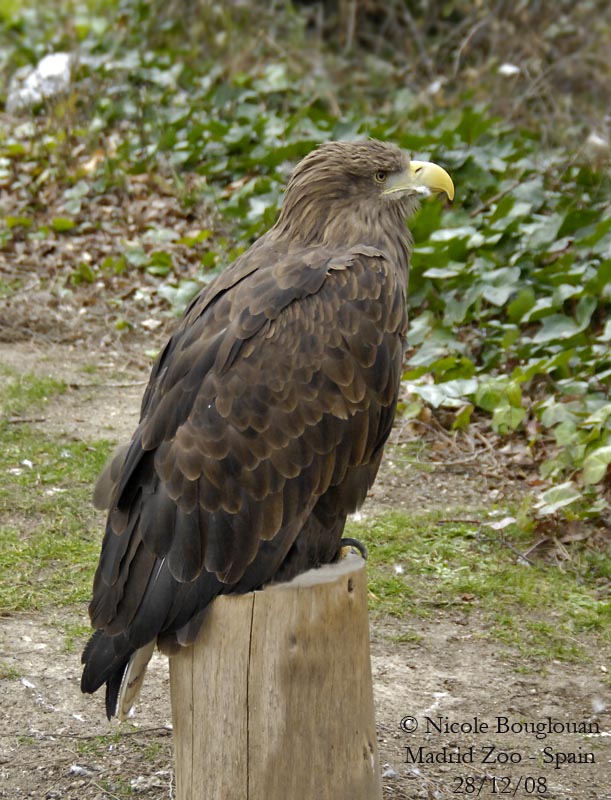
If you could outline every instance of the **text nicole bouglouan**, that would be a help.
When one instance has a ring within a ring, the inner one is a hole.
[[[442,716],[425,716],[419,719],[406,714],[400,721],[400,729],[409,736],[418,735],[418,742],[404,744],[404,763],[415,767],[425,765],[456,765],[456,774],[451,780],[450,791],[458,795],[547,795],[550,791],[549,775],[580,766],[585,770],[583,778],[586,783],[588,765],[596,764],[596,757],[591,745],[592,738],[602,735],[598,722],[585,720],[560,720],[549,716],[531,720],[500,715],[485,719],[475,716],[463,720]],[[425,744],[420,743],[424,736]]]

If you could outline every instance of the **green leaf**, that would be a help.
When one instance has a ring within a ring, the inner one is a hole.
[[[509,304],[507,308],[507,315],[511,322],[519,322],[531,310],[535,303],[535,294],[534,290],[531,286],[527,286],[519,291],[517,295]]]
[[[577,431],[577,426],[573,420],[566,420],[558,424],[554,429],[554,435],[557,444],[561,446],[570,446],[572,442],[576,439]]]
[[[104,270],[112,271],[116,274],[122,274],[126,268],[126,260],[124,256],[108,256],[103,259],[100,266]]]
[[[514,292],[513,286],[507,286],[503,287],[497,286],[485,286],[482,291],[482,296],[490,303],[496,306],[503,306]]]
[[[219,258],[219,254],[213,251],[209,251],[204,253],[200,260],[202,267],[208,270],[216,266],[218,262]]]
[[[500,391],[496,391],[487,385],[485,388],[481,387],[477,392],[475,396],[475,401],[477,406],[485,411],[492,412],[498,407],[502,399],[502,394]]]
[[[78,285],[84,283],[92,284],[96,279],[96,274],[93,268],[87,262],[81,262],[78,266],[72,273],[70,277],[71,283],[74,285]]]
[[[211,229],[204,229],[195,234],[188,235],[180,238],[176,240],[177,244],[182,244],[188,247],[194,247],[199,244],[207,240],[211,237],[212,233]]]
[[[605,445],[598,448],[585,457],[582,468],[582,476],[585,484],[594,484],[598,483],[604,478],[607,473],[608,466],[611,462],[611,445]]]
[[[167,300],[173,307],[177,313],[182,313],[185,307],[201,288],[201,283],[190,280],[180,281],[178,286],[165,285],[160,287],[158,291],[160,296]]]
[[[582,329],[572,318],[559,314],[555,314],[544,318],[541,329],[534,335],[533,342],[538,344],[561,340],[566,340],[580,333]]]
[[[146,271],[150,274],[162,277],[166,276],[171,272],[173,264],[171,254],[164,251],[155,251],[151,253],[148,266],[147,266]]]
[[[551,245],[556,239],[559,231],[564,219],[562,215],[557,213],[553,213],[547,217],[542,218],[534,222],[522,225],[522,230],[526,235],[528,246],[533,249],[538,249]]]
[[[150,242],[160,244],[174,241],[179,238],[177,233],[174,229],[160,226],[159,227],[151,228],[144,233],[143,240]]]
[[[526,417],[526,409],[513,406],[508,403],[504,402],[494,409],[492,421],[494,430],[501,434],[506,434],[517,429]]]
[[[457,430],[457,429],[466,430],[470,423],[472,414],[474,410],[474,406],[469,403],[460,407],[454,418],[452,425],[452,429]]]
[[[424,277],[439,279],[445,279],[459,276],[462,270],[462,265],[454,262],[451,262],[448,266],[441,268],[432,267],[426,270],[423,274]]]
[[[553,514],[563,508],[582,499],[581,493],[571,481],[569,481],[553,487],[542,493],[535,503],[535,507],[540,515],[544,516]]]
[[[476,228],[470,225],[465,225],[452,228],[443,228],[433,232],[430,237],[430,241],[435,242],[448,242],[454,239],[468,239],[477,233]]]
[[[23,216],[6,216],[4,219],[6,225],[9,229],[18,228],[16,227],[30,228],[33,224],[33,220],[27,217]]]
[[[13,142],[5,146],[3,146],[1,151],[3,156],[10,158],[19,158],[28,154],[28,148],[22,143]]]
[[[128,246],[125,250],[125,258],[132,266],[141,267],[148,263],[148,256],[142,247],[138,246]]]
[[[267,65],[261,78],[254,82],[254,88],[263,93],[271,92],[286,91],[291,87],[291,82],[287,72],[286,65],[281,63],[272,63]]]
[[[75,221],[69,218],[61,217],[56,217],[52,219],[52,227],[55,232],[62,233],[71,231],[76,225]]]
[[[409,390],[423,398],[427,403],[435,408],[442,406],[451,407],[461,407],[465,405],[465,397],[474,393],[477,388],[477,381],[474,379],[454,379],[435,384],[416,384],[418,383],[409,384]]]
[[[575,318],[578,326],[582,331],[589,326],[592,316],[598,305],[596,298],[587,296],[582,296],[577,304],[575,311]]]

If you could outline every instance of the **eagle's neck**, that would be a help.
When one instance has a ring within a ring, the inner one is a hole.
[[[326,197],[326,203],[314,202],[306,194],[286,199],[278,220],[266,237],[280,244],[285,243],[307,247],[319,245],[335,250],[348,249],[360,245],[374,246],[386,253],[394,264],[403,270],[407,279],[412,239],[405,220],[413,211],[417,203],[413,198],[405,198],[374,206],[370,203],[360,202],[356,198]]]

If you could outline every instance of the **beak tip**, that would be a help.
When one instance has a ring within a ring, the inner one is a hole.
[[[415,182],[433,191],[446,194],[450,202],[454,200],[455,192],[454,185],[450,176],[443,168],[432,162],[411,161],[410,170],[411,171]]]

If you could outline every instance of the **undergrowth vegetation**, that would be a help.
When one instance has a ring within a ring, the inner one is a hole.
[[[585,550],[562,570],[549,569],[524,557],[515,558],[518,547],[527,550],[530,536],[516,526],[504,540],[483,525],[442,518],[438,513],[415,517],[396,512],[379,515],[370,521],[350,524],[350,535],[364,540],[369,548],[369,570],[370,606],[373,615],[389,615],[414,621],[417,630],[419,617],[435,617],[436,610],[450,608],[466,615],[479,614],[490,636],[535,658],[569,660],[583,657],[580,636],[588,632],[605,647],[610,643],[611,606],[606,600],[605,586],[611,578],[611,562],[592,550]],[[419,637],[416,630],[398,633],[402,640]]]
[[[603,111],[594,104],[565,130],[553,130],[541,117],[544,106],[552,107],[551,60],[534,79],[526,47],[520,46],[522,62],[512,69],[487,55],[494,30],[497,42],[528,13],[528,4],[517,3],[515,11],[469,17],[468,3],[431,4],[440,12],[437,27],[424,12],[410,14],[407,4],[390,3],[386,16],[411,29],[410,52],[418,52],[425,79],[397,55],[397,37],[367,37],[367,18],[350,36],[340,20],[318,29],[302,8],[260,4],[152,4],[129,0],[0,5],[0,25],[5,42],[0,68],[8,98],[21,68],[33,66],[46,53],[63,50],[74,55],[70,87],[58,97],[18,116],[0,119],[1,253],[8,259],[46,241],[51,248],[76,236],[114,236],[110,252],[91,250],[62,273],[47,276],[53,293],[62,296],[94,285],[99,292],[111,291],[117,276],[148,284],[147,300],[160,311],[180,311],[195,291],[271,225],[281,201],[281,188],[294,162],[321,141],[365,135],[391,140],[418,156],[442,163],[453,176],[458,192],[453,207],[427,201],[411,224],[415,241],[410,290],[411,327],[405,377],[410,394],[403,413],[416,419],[426,406],[450,411],[444,418],[451,429],[467,429],[474,416],[487,416],[496,435],[522,436],[540,470],[543,491],[532,511],[539,518],[601,518],[609,509],[611,446],[610,356],[611,192],[608,143],[595,130],[604,127]],[[592,76],[609,55],[599,43],[611,30],[604,3],[560,4],[558,17],[537,19],[543,33],[566,61],[586,65],[572,77]],[[112,195],[129,194],[139,179],[177,200],[187,220],[185,229],[152,223],[137,233],[91,216],[91,209]],[[23,269],[5,268],[0,295],[9,301],[28,284]],[[596,31],[585,40],[581,25],[588,8],[597,20]],[[524,107],[497,102],[502,92],[524,98]],[[490,112],[490,87],[494,88],[496,118]],[[343,33],[333,42],[327,37],[338,25]],[[44,283],[44,264],[31,266]],[[487,44],[475,45],[486,30]],[[115,308],[128,300],[112,298]],[[122,317],[116,328],[130,328]]]

